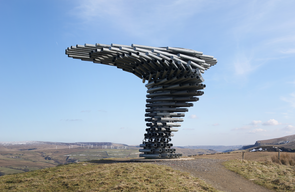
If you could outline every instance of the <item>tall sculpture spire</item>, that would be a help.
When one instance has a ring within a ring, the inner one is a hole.
[[[144,84],[147,80],[146,88],[147,86],[146,122],[146,133],[142,144],[139,146],[143,148],[138,151],[143,152],[139,157],[152,158],[176,158],[181,156],[181,154],[177,154],[170,143],[173,133],[179,130],[175,127],[180,127],[179,122],[183,122],[184,112],[188,111],[187,107],[192,107],[194,102],[199,100],[198,96],[203,95],[203,91],[199,91],[207,87],[202,83],[204,80],[201,74],[218,62],[213,56],[204,55],[200,52],[189,49],[170,47],[154,47],[132,44],[131,46],[115,44],[108,45],[102,44],[91,45],[91,44],[80,45],[72,46],[66,49],[66,54],[70,57],[77,59],[114,66],[124,71],[132,73],[141,79]]]

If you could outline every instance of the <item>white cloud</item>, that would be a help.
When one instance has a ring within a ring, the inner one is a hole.
[[[252,125],[257,125],[262,123],[262,121],[258,120],[254,120],[249,124]]]
[[[258,129],[254,129],[247,132],[249,133],[257,133],[266,132],[266,130],[259,128]]]
[[[281,101],[282,100],[289,103],[291,106],[295,108],[295,93],[290,94],[290,97],[281,97]]]
[[[214,123],[213,126],[219,126],[221,124],[217,123]]]
[[[263,125],[268,126],[279,125],[280,124],[277,120],[273,119],[272,119],[268,120],[268,121],[263,123]]]
[[[188,117],[192,119],[197,119],[198,117],[194,114],[193,114]]]

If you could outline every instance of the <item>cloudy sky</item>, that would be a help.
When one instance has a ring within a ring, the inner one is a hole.
[[[188,112],[180,129],[173,138],[174,145],[223,145],[252,144],[256,141],[295,134],[295,2],[291,0],[247,1],[228,0],[224,1],[203,0],[123,0],[25,0],[0,1],[0,67],[0,142],[37,140],[42,141],[76,142],[89,141],[101,142],[105,141],[130,144],[140,144],[146,129],[144,118],[146,89],[140,78],[113,67],[68,58],[65,54],[66,47],[78,44],[113,43],[131,45],[131,43],[154,46],[172,46],[193,49],[215,57],[219,62],[203,74],[206,86],[205,92]]]

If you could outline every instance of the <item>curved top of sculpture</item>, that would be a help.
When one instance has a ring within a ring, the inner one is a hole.
[[[66,54],[70,57],[87,61],[91,61],[95,63],[99,63],[117,67],[132,73],[143,80],[144,83],[146,79],[150,82],[146,85],[148,88],[150,83],[159,84],[158,80],[163,80],[165,79],[170,80],[173,78],[189,78],[187,79],[201,78],[201,73],[217,63],[217,61],[213,56],[203,55],[203,53],[194,50],[174,47],[155,47],[132,44],[131,46],[116,44],[107,45],[103,44],[87,44],[83,45],[79,45],[68,47],[66,50]],[[169,72],[172,70],[174,71],[173,73]]]

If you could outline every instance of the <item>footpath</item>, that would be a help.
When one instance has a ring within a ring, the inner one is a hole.
[[[211,185],[218,190],[226,192],[271,192],[271,190],[267,189],[252,182],[235,173],[228,170],[221,164],[225,160],[214,159],[196,159],[192,160],[163,161],[155,162],[150,163],[155,163],[159,165],[165,165],[169,166],[174,169],[191,173],[194,176],[199,178],[203,180],[207,183]]]

